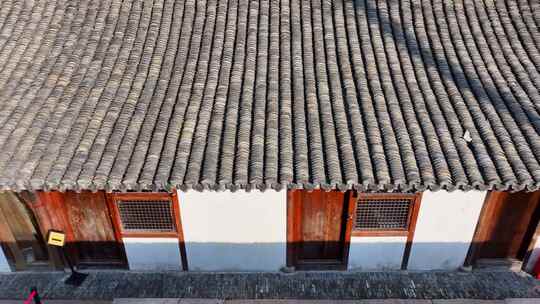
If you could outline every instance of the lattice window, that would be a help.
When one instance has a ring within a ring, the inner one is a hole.
[[[396,230],[406,230],[408,229],[411,212],[414,202],[414,198],[398,198],[394,197],[390,198],[379,197],[375,198],[362,198],[358,199],[353,230],[373,231]]]
[[[176,231],[172,205],[171,201],[130,200],[129,200],[116,200],[122,229],[122,231],[127,232],[174,232]]]

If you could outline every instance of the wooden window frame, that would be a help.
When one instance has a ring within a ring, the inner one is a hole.
[[[356,222],[357,200],[362,199],[412,199],[412,205],[410,208],[406,229],[380,230],[356,230],[352,226],[351,237],[405,237],[407,238],[403,255],[401,269],[406,270],[407,268],[411,250],[419,212],[422,198],[422,193],[364,193],[358,192],[354,198],[355,200],[352,212],[350,215],[353,221]]]
[[[406,228],[402,229],[355,229],[353,224],[351,235],[355,237],[377,237],[400,236],[409,236],[410,232],[414,230],[421,200],[421,194],[412,194],[404,193],[400,194],[392,193],[359,193],[355,198],[354,208],[351,215],[354,223],[356,222],[356,215],[358,203],[358,200],[381,199],[391,200],[393,199],[400,200],[404,199],[411,200],[411,205],[409,208],[409,213],[407,221]]]
[[[179,201],[177,192],[175,189],[172,193],[164,192],[144,192],[108,193],[107,196],[107,201],[109,208],[117,239],[123,243],[123,237],[144,238],[156,238],[160,237],[165,238],[178,238],[181,258],[181,265],[183,270],[187,271],[188,267],[183,230],[180,214]],[[170,201],[172,205],[172,210],[174,218],[173,221],[175,228],[175,232],[144,232],[124,231],[117,203],[115,203],[120,200],[158,201]]]
[[[113,219],[117,224],[117,230],[122,237],[178,237],[179,229],[181,229],[179,217],[179,208],[169,193],[160,193],[149,192],[147,193],[143,192],[141,193],[112,193],[108,195],[112,211]],[[146,232],[140,231],[128,231],[124,230],[120,214],[117,203],[119,201],[146,201],[150,204],[153,202],[170,202],[173,219],[174,231],[150,231]]]

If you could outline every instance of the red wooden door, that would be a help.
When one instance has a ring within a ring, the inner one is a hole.
[[[479,221],[473,242],[473,247],[469,259],[473,261],[480,259],[512,259],[523,260],[527,252],[528,247],[540,218],[540,191],[532,192],[519,192],[515,193],[505,192],[497,192],[493,191],[488,194]]]
[[[327,192],[319,190],[310,192],[298,190],[288,192],[288,264],[299,269],[346,269],[352,221],[348,218],[354,205],[350,199],[351,193],[335,191]]]
[[[46,234],[51,229],[66,232],[66,249],[72,262],[80,266],[127,267],[124,249],[122,244],[116,237],[104,192],[95,192],[84,191],[80,193],[70,192],[61,193],[57,192],[37,192],[39,199],[39,204],[33,208],[40,221],[40,226]]]
[[[68,221],[71,227],[74,241],[73,244],[77,253],[77,259],[79,263],[92,264],[124,264],[124,252],[122,244],[116,240],[113,226],[107,204],[105,193],[101,192],[94,193],[86,191],[81,193],[69,192],[64,193],[64,199]]]

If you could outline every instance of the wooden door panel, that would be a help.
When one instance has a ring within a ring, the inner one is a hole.
[[[535,214],[540,202],[540,192],[533,193],[523,192],[512,193],[506,192],[490,192],[487,197],[478,225],[473,242],[475,243],[471,253],[470,260],[484,259],[488,258],[505,259],[509,258],[518,259],[523,259],[524,253],[522,248],[527,247],[528,237],[527,233],[532,224],[535,228],[539,218],[535,218]]]
[[[300,259],[322,259],[341,260],[343,242],[342,241],[342,221],[344,206],[344,195],[341,193],[316,191],[311,193],[302,193],[301,198],[302,227],[301,231],[302,243],[302,249],[300,252]]]
[[[350,221],[348,221],[349,207],[349,194],[336,191],[327,192],[323,191],[289,191],[288,200],[289,207],[288,231],[288,257],[290,265],[303,269],[316,269],[327,268],[340,269],[346,267],[348,244],[350,237]]]
[[[64,198],[68,219],[71,226],[74,240],[76,240],[74,244],[78,252],[78,256],[79,262],[89,262],[93,263],[100,262],[121,262],[123,257],[121,244],[116,240],[114,230],[107,205],[105,193],[101,192],[94,193],[85,191],[80,193],[68,192],[64,193]]]
[[[103,265],[121,267],[127,266],[123,245],[117,240],[109,213],[104,192],[94,192],[85,191],[80,193],[70,192],[37,192],[39,204],[33,207],[45,234],[51,229],[66,232],[66,251],[74,264],[97,265]]]

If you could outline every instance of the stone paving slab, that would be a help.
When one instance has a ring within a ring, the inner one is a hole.
[[[43,304],[111,304],[114,302],[110,301],[94,301],[66,300],[48,300],[46,299],[41,301],[42,303]],[[25,301],[23,300],[0,300],[0,304],[21,304]]]
[[[444,300],[424,300],[390,299],[368,300],[229,300],[207,299],[141,299],[126,298],[122,299],[116,299],[113,301],[89,301],[67,300],[43,300],[41,304],[536,304],[540,303],[540,299],[517,299],[495,300],[462,299]],[[23,300],[0,300],[0,304],[21,304]]]
[[[512,298],[540,298],[540,282],[530,276],[519,273],[507,272],[400,272],[298,272],[290,274],[278,273],[224,273],[166,272],[104,271],[88,271],[88,275],[79,287],[67,284],[68,274],[61,272],[25,272],[6,274],[0,274],[0,299],[24,299],[28,294],[31,287],[36,287],[42,299],[65,300],[109,300],[127,298],[182,298],[186,300],[183,304],[197,304],[196,299],[287,299],[344,300],[377,299],[471,299],[498,300]]]
[[[114,299],[113,304],[223,304],[226,300],[214,299],[170,299],[172,298],[164,299],[141,299],[126,298],[122,299]]]
[[[225,303],[225,300],[215,299],[180,299],[179,304],[221,304]]]
[[[444,299],[440,300],[432,300],[432,304],[505,304],[505,300],[487,300],[467,299],[450,299],[452,300],[447,299]]]
[[[373,299],[371,300],[226,300],[224,304],[432,304],[432,300],[422,300],[400,299]]]
[[[373,299],[371,300],[226,300],[224,304],[432,304],[432,300],[422,300],[400,299]]]
[[[173,299],[169,298],[165,299],[140,299],[125,298],[121,299],[114,299],[113,304],[179,304],[181,300],[182,299]]]
[[[218,303],[231,304],[515,304],[527,304],[540,303],[540,299],[518,299],[496,300],[459,299],[445,300],[424,300],[390,299],[368,300],[227,300],[223,301],[219,300],[191,299],[179,299],[175,300],[167,299],[115,299],[113,304],[198,304],[214,304]]]

